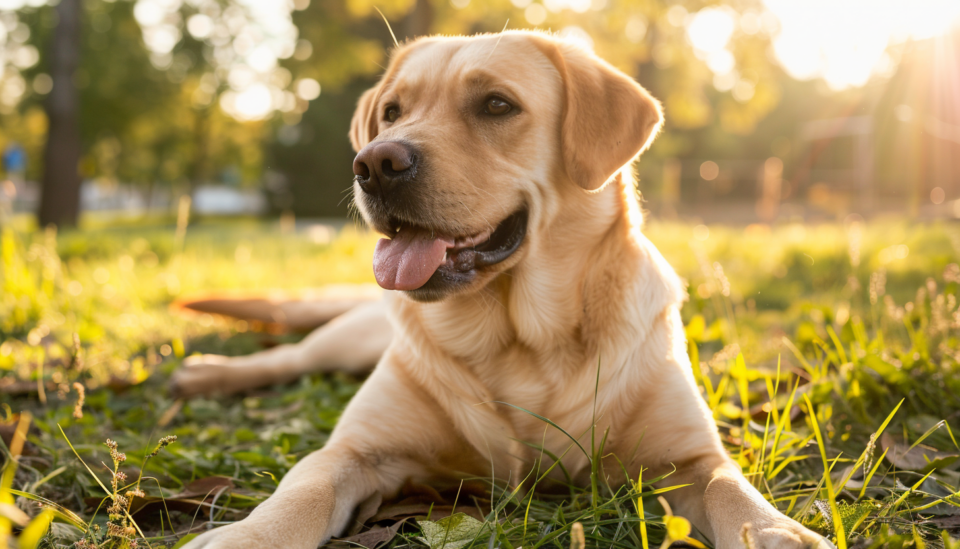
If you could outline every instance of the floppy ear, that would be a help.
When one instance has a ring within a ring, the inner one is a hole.
[[[380,84],[377,85],[363,93],[359,100],[351,122],[351,126],[349,136],[354,151],[358,153],[367,144],[376,137],[378,130],[378,117],[375,111],[376,103],[379,94]]]
[[[630,162],[649,146],[662,124],[662,114],[659,102],[631,78],[596,56],[572,44],[555,42],[555,54],[550,56],[561,75],[566,96],[561,126],[562,151],[568,176],[587,190],[597,190],[622,167]]]

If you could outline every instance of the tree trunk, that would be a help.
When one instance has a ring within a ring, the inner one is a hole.
[[[401,40],[411,40],[418,37],[427,35],[431,33],[434,16],[434,10],[429,0],[417,0],[413,9],[404,20],[400,27],[401,35],[397,37]]]
[[[41,228],[50,224],[64,226],[76,226],[79,214],[81,177],[78,171],[81,153],[79,122],[79,92],[74,83],[74,75],[79,65],[81,29],[81,0],[61,0],[55,8],[58,16],[58,24],[54,30],[48,53],[53,86],[45,104],[49,125],[44,157],[44,171],[42,181],[42,193],[38,217]]]
[[[193,144],[194,156],[192,160],[192,165],[190,169],[189,193],[192,199],[198,186],[202,184],[207,178],[208,145],[209,141],[208,137],[210,122],[209,118],[211,109],[215,107],[211,105],[199,109],[195,111],[193,139]]]

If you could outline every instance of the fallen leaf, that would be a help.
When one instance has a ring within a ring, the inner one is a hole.
[[[387,527],[377,526],[367,531],[332,541],[328,546],[332,548],[338,546],[338,542],[344,542],[344,545],[350,544],[354,544],[362,546],[368,549],[375,549],[381,545],[388,543],[396,536],[402,526],[406,521],[406,519]]]
[[[382,504],[383,499],[381,493],[377,492],[359,504],[355,513],[353,524],[347,532],[347,536],[352,536],[361,532],[365,523],[377,513]]]
[[[486,528],[486,524],[474,518],[463,513],[459,513],[437,521],[417,521],[424,536],[416,538],[433,549],[459,549],[466,546],[478,538],[482,531]]]
[[[451,505],[442,505],[418,503],[408,504],[399,504],[382,506],[377,513],[367,521],[371,523],[386,521],[390,521],[429,516],[431,520],[445,518],[451,516],[454,512],[466,514],[478,520],[484,520],[484,514],[472,506],[459,505],[455,508]]]
[[[945,529],[960,528],[960,516],[952,516],[938,517],[923,522],[923,524],[929,524],[933,525],[938,529]]]
[[[880,443],[882,448],[887,451],[886,458],[893,465],[901,469],[925,473],[935,469],[949,466],[958,459],[960,455],[939,451],[921,444],[912,448],[885,432],[881,437]]]
[[[232,480],[226,477],[213,476],[199,479],[187,484],[181,492],[165,497],[150,496],[142,497],[133,497],[130,506],[130,514],[142,516],[161,512],[165,510],[182,512],[186,514],[194,514],[199,509],[206,509],[206,517],[210,515],[215,499],[223,494],[231,492],[234,488]],[[109,498],[101,497],[88,497],[83,500],[89,508],[96,509],[99,505],[102,509],[109,506]]]
[[[408,518],[423,518],[429,516],[431,520],[438,520],[452,515],[455,511],[464,513],[479,520],[484,520],[485,514],[476,507],[488,501],[489,496],[483,485],[466,482],[438,491],[435,487],[408,481],[402,488],[397,499],[391,500],[382,504],[374,515],[368,519],[367,523],[402,520]]]
[[[235,487],[231,478],[220,476],[211,476],[197,479],[185,485],[182,491],[171,497],[178,498],[193,498],[199,496],[205,497],[232,491]]]

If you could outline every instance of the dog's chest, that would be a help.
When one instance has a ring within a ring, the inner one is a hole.
[[[507,350],[475,371],[497,403],[499,413],[507,417],[518,438],[535,446],[542,446],[555,455],[562,455],[573,443],[571,436],[589,446],[589,433],[595,419],[600,435],[612,424],[613,417],[602,401],[614,376],[615,365],[608,362],[609,372],[602,369],[598,380],[597,359],[586,358],[583,349],[563,348],[556,352],[537,355],[520,347]]]

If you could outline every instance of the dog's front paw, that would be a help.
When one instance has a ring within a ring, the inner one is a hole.
[[[315,549],[318,544],[310,532],[301,532],[294,526],[289,525],[285,528],[279,528],[280,522],[269,525],[262,525],[246,520],[211,530],[195,538],[185,545],[182,549],[260,549],[271,548],[298,549]]]
[[[758,526],[748,523],[741,528],[741,546],[745,549],[836,549],[835,545],[820,535],[813,532],[787,517],[775,522]]]
[[[274,354],[277,349],[245,357],[229,357],[218,355],[199,355],[189,357],[183,361],[182,367],[173,374],[170,383],[172,393],[178,397],[216,394],[227,395],[270,385],[289,382],[298,377],[300,372],[296,369],[284,368],[284,355]]]
[[[186,358],[181,367],[172,376],[169,383],[171,392],[178,398],[188,398],[194,396],[225,392],[223,388],[228,387],[235,375],[231,376],[231,370],[237,370],[229,366],[229,357],[217,355],[199,355]]]
[[[241,522],[211,530],[195,538],[185,545],[183,549],[257,549],[276,546],[261,538],[256,531],[251,531]]]

